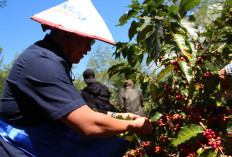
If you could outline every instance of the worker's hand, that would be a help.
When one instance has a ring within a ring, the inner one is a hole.
[[[132,125],[130,129],[128,130],[131,131],[139,135],[145,135],[151,132],[153,128],[152,129],[152,125],[151,120],[148,119],[144,117],[140,117],[136,119],[132,122]]]
[[[219,73],[220,82],[222,89],[227,90],[229,89],[228,78],[227,80],[228,76],[227,78],[226,73],[225,68],[224,68],[220,70]]]

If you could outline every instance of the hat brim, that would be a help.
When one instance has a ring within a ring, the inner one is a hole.
[[[42,24],[58,29],[79,35],[80,36],[86,37],[99,40],[110,44],[115,45],[115,43],[111,34],[103,19],[102,18],[95,8],[90,0],[70,0],[68,1],[63,3],[59,5],[44,11],[33,16],[30,18]]]
[[[78,31],[72,30],[67,29],[61,25],[57,25],[53,23],[43,20],[34,16],[33,16],[30,18],[42,24],[50,26],[53,29],[58,29],[68,32],[84,37],[98,40],[105,42],[112,45],[116,45],[117,44],[113,41],[107,40],[103,38],[89,34],[83,33]]]

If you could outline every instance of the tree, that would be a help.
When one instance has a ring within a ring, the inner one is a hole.
[[[115,63],[115,62],[112,58],[112,52],[110,52],[109,47],[104,47],[104,50],[100,45],[96,51],[90,54],[90,59],[87,65],[87,68],[90,68],[94,70],[96,74],[96,76],[100,82],[107,85],[109,83],[109,79],[107,75],[107,72],[108,68],[110,65]]]
[[[0,97],[1,97],[3,92],[6,79],[7,79],[11,69],[14,63],[19,55],[19,53],[16,53],[15,58],[10,62],[12,63],[6,64],[2,64],[3,62],[3,58],[4,58],[2,55],[0,62],[0,68],[1,66],[0,71]]]
[[[4,87],[5,81],[8,75],[9,74],[1,69],[0,70],[0,97],[2,95]],[[2,0],[1,2],[0,0],[0,8],[4,8],[2,7],[6,6],[6,0]],[[0,67],[2,67],[3,57],[0,59]],[[2,51],[2,50],[1,46],[0,49],[0,55]]]
[[[152,102],[149,116],[153,123],[154,129],[152,134],[145,137],[141,137],[144,143],[135,150],[130,151],[126,156],[212,156],[231,155],[230,140],[229,133],[231,129],[231,114],[230,105],[231,101],[225,101],[224,92],[221,88],[219,80],[218,71],[224,66],[230,62],[231,44],[232,22],[232,2],[228,0],[223,3],[223,8],[221,11],[221,16],[217,17],[212,23],[205,25],[205,32],[200,32],[197,27],[196,17],[192,14],[195,8],[199,6],[201,0],[173,0],[167,1],[161,0],[146,0],[141,4],[136,0],[132,0],[132,4],[128,6],[130,10],[119,18],[120,26],[130,22],[129,35],[130,42],[118,42],[114,55],[118,58],[122,56],[127,59],[129,64],[121,64],[115,65],[111,70],[111,74],[123,73],[130,74],[140,82],[143,89],[150,88],[150,94]],[[137,69],[136,65],[146,60],[146,66],[156,65],[155,69],[146,73]],[[199,39],[204,38],[204,40]]]
[[[220,16],[221,16],[221,12],[223,8],[223,6],[225,2],[225,0],[205,0],[201,1],[199,6],[195,9],[195,12],[193,12],[194,16],[196,19],[196,24],[206,26],[210,24]]]

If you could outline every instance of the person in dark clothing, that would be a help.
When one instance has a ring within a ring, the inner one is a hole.
[[[95,77],[95,72],[91,69],[86,69],[83,74],[84,80],[87,85],[81,92],[82,97],[83,97],[90,108],[95,109],[100,112],[104,113],[108,111],[110,111],[114,112],[115,110],[113,106],[111,105],[110,100],[110,92],[106,86],[101,84],[99,81],[98,83]]]

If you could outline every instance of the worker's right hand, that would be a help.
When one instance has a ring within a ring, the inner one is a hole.
[[[151,120],[148,119],[144,117],[140,117],[136,119],[132,122],[132,126],[130,130],[131,131],[139,135],[145,135],[151,132],[153,128],[152,129],[152,125]]]

